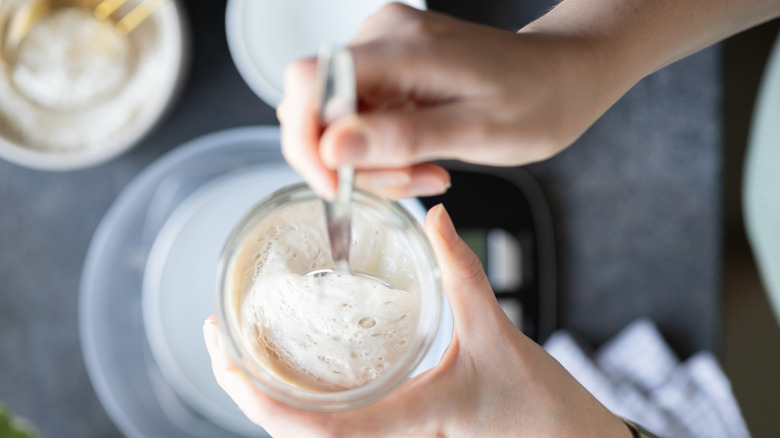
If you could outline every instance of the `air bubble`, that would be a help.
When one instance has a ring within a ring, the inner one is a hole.
[[[374,318],[368,317],[364,317],[358,322],[358,326],[365,329],[372,328],[372,327],[376,326],[376,321]]]

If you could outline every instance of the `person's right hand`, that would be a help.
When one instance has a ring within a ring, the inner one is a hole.
[[[341,119],[325,128],[317,116],[316,60],[312,58],[293,63],[286,72],[284,97],[277,111],[281,124],[283,152],[287,160],[320,195],[331,196],[335,186],[335,169],[342,164],[353,164],[358,170],[358,186],[391,198],[431,195],[444,192],[449,184],[449,174],[429,160],[450,159],[499,166],[519,165],[548,158],[569,145],[619,97],[620,92],[606,92],[602,86],[605,80],[595,69],[589,45],[577,36],[527,32],[515,33],[459,20],[442,14],[418,10],[398,4],[390,4],[365,21],[349,47],[354,55],[360,112],[357,116]]]

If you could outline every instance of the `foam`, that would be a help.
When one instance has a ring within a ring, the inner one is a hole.
[[[366,278],[340,274],[334,274],[321,277],[305,277],[306,273],[318,269],[332,267],[321,204],[318,200],[294,205],[277,213],[258,227],[242,250],[237,268],[243,273],[239,291],[239,313],[243,340],[257,360],[281,378],[300,387],[326,391],[337,391],[361,386],[382,376],[398,362],[412,343],[419,317],[419,294],[414,267],[401,238],[366,211],[356,207],[353,219],[353,246],[351,250],[352,268],[373,274],[394,285],[395,290]]]

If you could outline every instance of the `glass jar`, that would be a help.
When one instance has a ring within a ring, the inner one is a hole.
[[[415,369],[427,352],[436,335],[442,310],[442,296],[440,274],[432,249],[417,221],[399,204],[360,190],[354,191],[353,212],[362,211],[361,216],[377,229],[387,230],[400,245],[400,253],[384,254],[384,248],[373,247],[368,251],[381,252],[374,257],[380,261],[379,266],[365,265],[360,257],[353,257],[350,266],[396,286],[393,279],[383,278],[387,273],[380,265],[393,264],[402,258],[411,269],[403,275],[404,289],[416,294],[413,298],[419,305],[418,317],[409,339],[402,342],[396,361],[385,368],[382,374],[360,386],[343,389],[313,389],[275,371],[273,366],[259,359],[242,328],[242,305],[248,286],[242,283],[253,282],[246,277],[247,266],[253,264],[252,253],[248,248],[264,238],[261,234],[268,231],[268,224],[278,214],[290,213],[307,203],[316,203],[321,207],[321,200],[305,185],[301,184],[281,189],[260,202],[239,221],[227,241],[217,266],[216,305],[222,341],[234,362],[257,388],[275,399],[298,408],[319,411],[335,411],[352,409],[375,401],[398,387]],[[301,232],[287,230],[276,227],[276,232]],[[311,265],[311,270],[332,267]],[[322,252],[329,254],[326,240]],[[321,224],[323,234],[325,228],[324,215]],[[356,233],[353,223],[353,241]],[[358,298],[354,305],[361,305]],[[359,248],[353,245],[352,252]]]

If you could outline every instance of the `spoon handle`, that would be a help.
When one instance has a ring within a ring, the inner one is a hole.
[[[323,125],[327,125],[341,117],[355,114],[357,108],[356,101],[356,84],[354,68],[354,63],[351,52],[345,48],[335,49],[325,47],[320,50],[318,58],[318,73],[321,96],[319,112]],[[335,271],[349,272],[349,251],[351,244],[351,211],[354,176],[354,168],[350,166],[340,166],[338,170],[338,187],[334,200],[324,200],[328,234]]]

